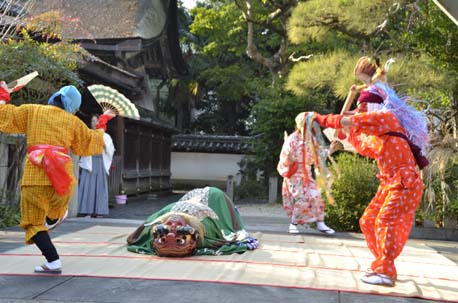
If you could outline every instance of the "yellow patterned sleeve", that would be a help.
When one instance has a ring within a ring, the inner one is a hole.
[[[0,105],[0,131],[5,133],[12,134],[21,134],[26,132],[27,124],[27,119],[30,107],[26,105],[20,106],[19,107],[12,105],[9,104],[5,105]]]
[[[73,137],[74,139],[72,143],[71,149],[74,154],[81,156],[89,156],[103,153],[103,148],[104,144],[103,137],[104,131],[99,129],[95,130],[89,129],[83,122],[78,119],[75,119],[74,135]]]

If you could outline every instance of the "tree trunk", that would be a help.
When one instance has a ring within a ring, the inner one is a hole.
[[[1,189],[0,194],[0,203],[1,203],[6,200],[7,191],[8,169],[8,145],[6,142],[6,135],[2,133],[0,133],[0,185]]]

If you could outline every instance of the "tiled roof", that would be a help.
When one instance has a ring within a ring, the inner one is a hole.
[[[179,152],[195,152],[218,153],[223,153],[242,154],[249,153],[251,149],[251,145],[249,142],[252,137],[240,136],[228,136],[206,135],[188,135],[180,134],[172,137],[172,151]]]
[[[146,39],[151,39],[160,36],[166,25],[167,14],[169,1],[159,0],[54,0],[50,1],[38,0],[33,7],[28,13],[33,16],[52,10],[57,10],[68,22],[63,29],[63,38],[76,39],[110,39],[136,37]]]

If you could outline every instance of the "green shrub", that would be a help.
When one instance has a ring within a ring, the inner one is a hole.
[[[451,200],[453,201],[449,202],[448,209],[449,213],[449,217],[455,222],[455,228],[458,228],[458,200]]]
[[[458,220],[458,157],[455,155],[451,155],[443,164],[442,170],[437,171],[433,168],[431,172],[432,176],[431,180],[425,182],[425,190],[423,196],[423,202],[417,211],[417,219],[419,225],[423,225],[427,221],[433,221],[437,228],[456,228]],[[418,217],[419,212],[422,216],[420,221]],[[433,162],[436,167],[438,164]]]
[[[438,176],[436,177],[438,185],[435,188],[436,192],[435,207],[435,216],[437,225],[440,227],[457,228],[458,216],[458,161],[456,157],[449,160],[445,173],[445,178],[444,180],[445,184],[440,185],[440,177]],[[446,226],[446,221],[453,222],[453,226]]]
[[[336,202],[335,205],[326,205],[326,222],[338,231],[345,231],[360,232],[359,219],[367,206],[376,192],[380,181],[376,177],[378,169],[375,163],[371,159],[360,157],[359,155],[350,153],[341,153],[335,158],[341,173],[339,178],[334,171],[335,179],[332,188],[334,197]]]
[[[245,180],[239,186],[235,187],[235,201],[246,200],[267,200],[268,196],[268,188],[263,182],[254,180]]]
[[[0,75],[0,79],[9,82],[34,71],[38,71],[39,76],[29,83],[25,88],[18,91],[12,95],[12,103],[16,105],[27,103],[45,103],[52,94],[62,86],[72,84],[79,87],[83,84],[77,72],[77,64],[82,61],[84,51],[77,44],[61,43],[52,44],[46,43],[41,43],[33,40],[26,35],[25,39],[17,41],[11,40],[6,42],[0,43]]]
[[[0,204],[0,228],[1,228],[18,225],[20,220],[20,216],[19,207],[15,206],[10,206],[7,204]]]

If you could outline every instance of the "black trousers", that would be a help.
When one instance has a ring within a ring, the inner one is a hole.
[[[32,239],[32,240],[37,246],[40,250],[48,262],[52,262],[59,259],[59,256],[55,247],[52,242],[48,232],[44,231],[39,231]]]

